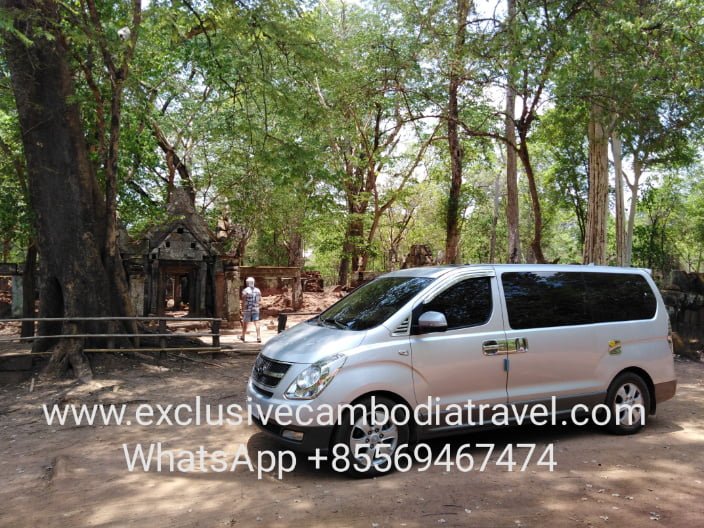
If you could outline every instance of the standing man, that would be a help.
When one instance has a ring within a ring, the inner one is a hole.
[[[260,315],[261,291],[255,287],[255,279],[249,276],[246,280],[246,286],[242,292],[241,298],[242,302],[242,334],[240,338],[244,343],[247,327],[249,322],[253,322],[256,329],[257,338],[257,342],[261,343],[259,319]]]

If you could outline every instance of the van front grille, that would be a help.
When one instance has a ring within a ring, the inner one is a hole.
[[[280,362],[267,358],[260,354],[257,358],[253,367],[252,376],[255,382],[268,387],[276,387],[284,376],[290,367],[290,364]]]

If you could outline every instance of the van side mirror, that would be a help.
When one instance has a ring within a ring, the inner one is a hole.
[[[420,315],[418,322],[418,328],[420,333],[442,332],[446,330],[448,325],[445,315],[436,311],[429,311]]]

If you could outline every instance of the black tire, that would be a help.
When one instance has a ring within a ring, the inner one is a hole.
[[[389,473],[394,470],[394,454],[399,447],[408,444],[410,429],[408,423],[403,423],[405,419],[405,412],[398,413],[397,417],[391,416],[392,411],[398,404],[392,400],[381,396],[366,397],[354,405],[353,411],[346,412],[337,428],[333,437],[329,459],[333,461],[333,469],[340,471],[341,464],[334,465],[335,456],[347,451],[347,458],[349,462],[349,468],[345,471],[350,475],[358,477],[369,477]],[[372,408],[374,404],[377,411],[376,419],[372,421]],[[336,447],[340,444],[345,445],[348,449]],[[379,411],[382,407],[386,409],[386,414]],[[382,421],[385,416],[390,417],[387,422]],[[377,458],[374,454],[383,453]],[[388,455],[388,460],[383,454]],[[359,453],[359,457],[354,456]]]
[[[605,428],[612,434],[623,435],[634,434],[644,427],[650,413],[650,394],[647,384],[638,374],[627,372],[616,377],[611,384],[607,393],[606,404],[610,410],[610,420]],[[632,406],[631,412],[626,406]]]

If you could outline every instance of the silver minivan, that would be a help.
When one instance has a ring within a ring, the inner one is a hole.
[[[567,265],[469,265],[408,269],[385,274],[355,290],[315,318],[295,326],[270,340],[256,359],[247,390],[250,411],[255,422],[286,445],[305,453],[326,453],[337,443],[347,446],[351,461],[381,452],[391,455],[400,446],[431,437],[464,431],[471,427],[494,425],[490,418],[497,406],[547,406],[562,421],[578,408],[587,414],[598,406],[611,412],[605,426],[615,434],[637,433],[660,403],[675,396],[676,386],[669,321],[665,305],[649,273],[641,269]],[[466,421],[449,423],[442,418],[457,405],[467,410]],[[412,419],[400,421],[393,414],[402,407]],[[480,405],[489,412],[476,417]],[[390,411],[379,416],[379,406]],[[376,471],[372,463],[368,473]]]

